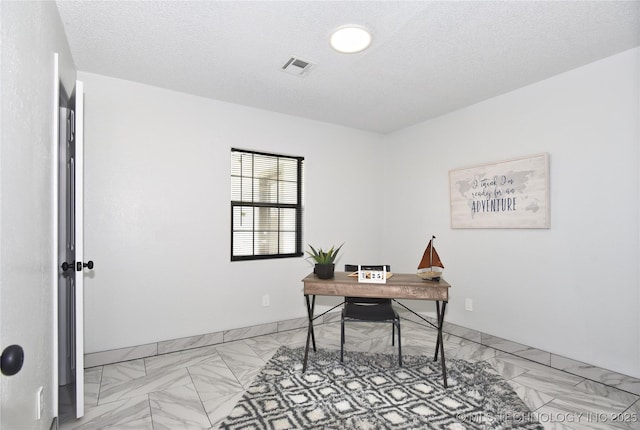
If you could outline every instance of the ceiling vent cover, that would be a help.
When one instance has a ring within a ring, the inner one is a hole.
[[[292,57],[282,66],[282,70],[287,73],[293,75],[300,77],[305,77],[308,73],[315,65],[309,61],[298,57]]]

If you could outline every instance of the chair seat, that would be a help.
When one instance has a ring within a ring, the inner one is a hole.
[[[343,317],[346,318],[368,321],[392,321],[398,318],[398,314],[392,307],[391,303],[375,304],[359,304],[346,302],[343,311]]]
[[[340,358],[342,362],[344,355],[345,333],[345,321],[349,321],[353,320],[358,321],[383,322],[392,324],[392,345],[395,345],[395,332],[397,328],[398,344],[398,352],[399,366],[402,366],[401,335],[400,319],[398,314],[393,307],[391,299],[385,298],[379,298],[345,297],[344,307],[342,311],[341,326],[341,353]],[[347,265],[345,267],[345,272],[353,272],[359,269],[357,265]],[[383,266],[361,266],[362,269],[371,270],[382,270]],[[386,264],[386,271],[390,273],[391,267]]]

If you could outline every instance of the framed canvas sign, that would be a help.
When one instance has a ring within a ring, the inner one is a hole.
[[[451,170],[449,172],[451,228],[549,228],[549,175],[548,171],[549,155],[544,153],[515,159]]]

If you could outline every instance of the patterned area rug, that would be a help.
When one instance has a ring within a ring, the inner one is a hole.
[[[440,363],[423,356],[403,356],[403,367],[397,367],[397,358],[392,355],[351,352],[345,355],[344,363],[339,362],[339,351],[320,350],[316,353],[310,352],[307,371],[302,373],[303,348],[292,349],[282,346],[263,369],[219,429],[357,429],[368,430],[391,429],[445,429],[449,430],[470,429],[543,429],[535,417],[501,376],[486,363],[475,363],[452,359],[447,361],[449,388],[444,389]]]

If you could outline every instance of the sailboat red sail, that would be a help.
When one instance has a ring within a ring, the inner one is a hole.
[[[432,240],[430,240],[428,245],[424,252],[422,259],[419,264],[418,269],[424,269],[433,267],[437,267],[444,268],[444,266],[437,252],[432,244]]]
[[[417,273],[424,279],[436,279],[440,277],[442,271],[434,271],[432,267],[438,267],[444,270],[444,266],[438,254],[433,245],[433,240],[436,236],[432,236],[432,238],[429,242],[424,252],[421,260],[418,266],[418,270],[427,269],[426,271],[422,271]]]

